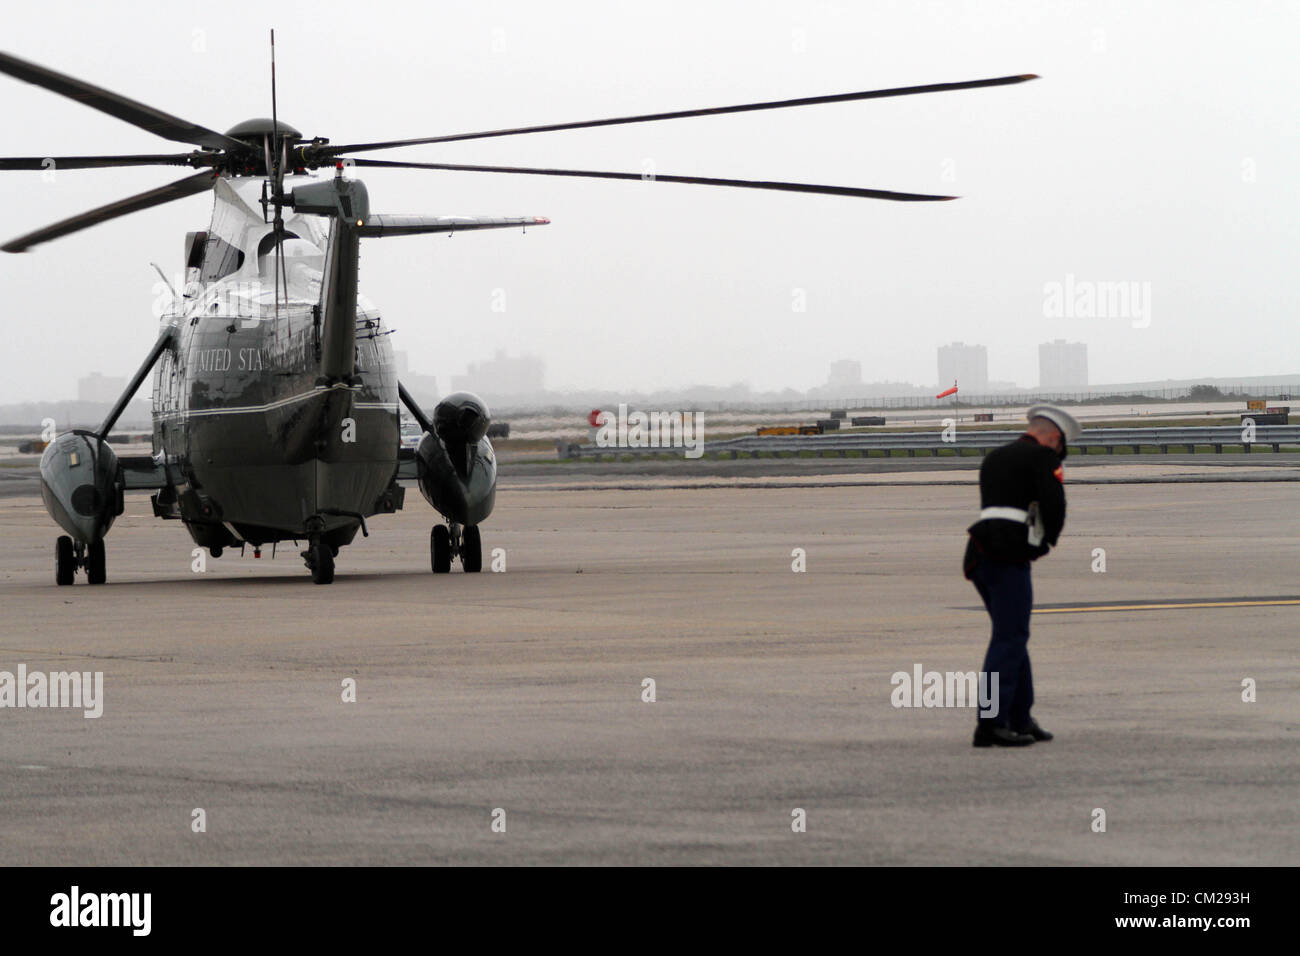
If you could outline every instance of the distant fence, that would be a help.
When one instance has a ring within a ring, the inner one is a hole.
[[[850,450],[860,453],[906,451],[910,457],[923,450],[932,455],[944,450],[982,453],[1016,439],[1023,431],[1000,430],[954,431],[945,441],[941,430],[889,433],[874,432],[752,437],[704,442],[704,454],[731,457],[797,454],[845,456]],[[1240,426],[1224,426],[1085,429],[1070,447],[1086,454],[1097,449],[1110,454],[1121,448],[1137,453],[1143,448],[1156,448],[1167,454],[1170,448],[1184,448],[1190,453],[1197,447],[1208,447],[1220,454],[1225,447],[1240,447],[1248,453],[1257,445],[1270,446],[1275,453],[1283,446],[1300,446],[1300,425],[1262,425],[1251,431]],[[559,457],[584,458],[680,454],[682,449],[601,447],[593,445],[560,444]]]

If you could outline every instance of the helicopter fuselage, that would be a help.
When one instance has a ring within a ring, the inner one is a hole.
[[[350,542],[364,516],[396,510],[402,496],[395,483],[399,442],[398,383],[389,336],[379,312],[363,298],[357,297],[351,377],[334,382],[321,378],[322,329],[319,298],[331,223],[319,216],[293,215],[278,234],[258,209],[259,180],[222,180],[210,230],[190,238],[186,289],[162,320],[173,328],[172,344],[155,365],[153,397],[153,451],[180,480],[154,497],[157,514],[183,519],[197,543],[206,547],[302,538],[320,532],[336,548]]]

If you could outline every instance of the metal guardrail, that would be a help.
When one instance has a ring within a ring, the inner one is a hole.
[[[843,455],[849,451],[907,451],[910,457],[918,451],[929,451],[933,455],[944,449],[985,452],[1014,440],[1024,432],[1020,430],[958,430],[945,440],[941,428],[922,432],[844,432],[799,436],[752,436],[703,442],[704,455],[722,454],[729,457],[790,454]],[[1085,453],[1097,449],[1113,454],[1116,448],[1127,448],[1136,453],[1143,447],[1154,447],[1167,454],[1170,448],[1208,446],[1220,454],[1225,446],[1239,446],[1249,453],[1255,445],[1267,445],[1276,453],[1282,445],[1300,446],[1300,425],[1258,425],[1252,435],[1241,426],[1226,426],[1084,429],[1079,440],[1069,447]],[[683,454],[683,448],[602,447],[594,445],[560,444],[558,450],[561,458],[599,458],[607,456]]]

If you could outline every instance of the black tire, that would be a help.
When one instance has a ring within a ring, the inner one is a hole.
[[[475,526],[466,526],[463,530],[461,559],[464,571],[468,573],[477,573],[481,571],[482,565],[481,537],[479,527]]]
[[[432,528],[430,541],[431,563],[432,570],[434,574],[449,573],[451,566],[451,545],[449,529],[443,525],[436,525]]]
[[[218,558],[222,557],[224,550],[223,546],[219,545],[215,545],[209,548],[210,554],[213,558]]]
[[[335,570],[333,550],[326,544],[319,541],[310,544],[312,558],[311,567],[312,579],[315,584],[322,585],[333,583]]]
[[[56,544],[56,582],[60,587],[74,584],[75,569],[76,566],[72,539],[67,535],[57,537]]]
[[[94,585],[104,584],[106,580],[106,551],[103,539],[99,539],[88,546],[87,553],[87,575],[88,583]]]

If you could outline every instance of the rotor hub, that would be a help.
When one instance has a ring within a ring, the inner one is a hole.
[[[261,148],[264,136],[278,135],[279,138],[294,143],[302,141],[303,137],[300,131],[283,121],[276,123],[270,117],[260,117],[246,120],[230,128],[225,135],[257,148]]]

